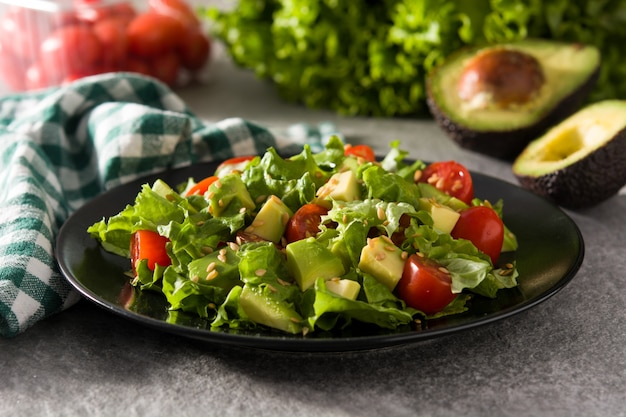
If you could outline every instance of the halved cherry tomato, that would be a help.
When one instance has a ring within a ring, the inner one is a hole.
[[[239,171],[243,171],[250,161],[256,157],[254,156],[241,156],[231,158],[224,161],[216,168],[215,175],[221,177],[230,173]]]
[[[361,158],[369,162],[375,162],[376,158],[375,154],[372,148],[367,145],[362,144],[358,145],[346,145],[344,152],[346,156],[353,156]]]
[[[438,189],[469,204],[474,196],[473,182],[470,174],[466,167],[455,161],[442,161],[435,162],[427,166],[422,172],[421,177],[416,181],[429,183]]]
[[[458,221],[450,234],[456,239],[462,238],[469,240],[481,251],[489,256],[494,266],[498,259],[501,251],[504,235],[504,228],[503,223],[499,216],[492,208],[485,206],[474,206],[461,211]]]
[[[439,312],[455,299],[456,295],[451,290],[451,279],[450,274],[435,261],[413,254],[408,257],[405,264],[403,274],[396,287],[397,294],[409,306],[419,310],[429,315]]]
[[[314,236],[320,231],[319,227],[321,222],[321,216],[328,214],[328,209],[319,205],[312,203],[308,203],[299,208],[290,219],[286,226],[285,237],[288,243]]]
[[[133,270],[139,260],[147,259],[149,269],[154,270],[156,264],[163,266],[167,266],[171,264],[171,260],[166,251],[166,244],[169,240],[168,238],[164,237],[153,231],[147,230],[139,230],[132,235],[130,251],[131,251],[131,259]]]
[[[186,192],[186,196],[195,195],[202,195],[206,193],[210,185],[215,182],[219,178],[216,176],[210,176],[197,183],[193,186]]]

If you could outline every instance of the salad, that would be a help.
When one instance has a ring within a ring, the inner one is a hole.
[[[395,141],[384,158],[378,161],[370,147],[345,145],[338,137],[331,137],[323,151],[314,154],[306,145],[300,154],[285,158],[271,147],[261,156],[234,158],[223,162],[206,178],[172,186],[161,180],[143,185],[132,205],[127,205],[119,214],[100,220],[87,229],[91,236],[99,241],[105,250],[129,259],[129,277],[136,290],[162,293],[172,311],[204,319],[212,329],[245,330],[259,327],[294,334],[337,331],[354,325],[393,330],[416,326],[434,318],[466,312],[472,297],[496,297],[499,289],[516,287],[518,274],[514,262],[499,262],[500,253],[517,250],[516,236],[501,222],[503,201],[491,202],[475,198],[471,175],[464,166],[452,160],[430,163],[406,160],[408,154]]]

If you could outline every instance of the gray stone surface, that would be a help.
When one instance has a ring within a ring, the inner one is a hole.
[[[493,324],[434,340],[372,351],[326,354],[277,352],[209,345],[148,329],[114,315],[84,301],[44,321],[12,340],[0,339],[0,416],[292,416],[443,416],[562,417],[626,416],[626,189],[620,195],[590,210],[568,213],[580,228],[585,239],[586,257],[580,271],[567,287],[545,302],[521,314]],[[255,79],[250,73],[235,69],[227,60],[219,57],[211,67],[207,85],[179,89],[182,97],[198,115],[211,122],[233,116],[251,119],[280,131],[293,123],[333,121],[350,142],[369,143],[382,153],[389,142],[399,138],[415,157],[427,160],[457,159],[472,169],[515,183],[508,164],[461,150],[451,143],[430,120],[349,118],[281,102],[270,84]]]

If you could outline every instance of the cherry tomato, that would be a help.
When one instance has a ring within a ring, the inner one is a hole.
[[[194,195],[202,195],[206,193],[210,185],[219,178],[216,176],[210,176],[197,183],[189,189],[186,193],[187,196]]]
[[[44,69],[60,70],[69,73],[87,71],[93,68],[96,64],[102,53],[102,47],[98,38],[88,25],[69,25],[56,30],[46,37],[40,46],[41,60]]]
[[[328,209],[316,204],[308,203],[299,208],[289,220],[286,227],[285,233],[285,237],[288,243],[303,239],[311,236],[315,236],[320,230],[321,216],[328,214]]]
[[[147,60],[150,70],[150,75],[158,79],[171,86],[175,84],[177,79],[180,67],[180,57],[173,51],[169,51]]]
[[[45,21],[47,14],[25,7],[9,7],[0,19],[0,37],[5,43],[5,47],[10,50],[17,56],[27,61],[31,59],[36,59],[38,55],[39,47],[44,37],[44,28],[39,26],[34,22]]]
[[[24,75],[25,68],[29,65],[21,58],[15,55],[11,49],[3,45],[4,39],[0,39],[0,61],[3,65],[0,65],[0,72],[2,79],[12,91],[23,91],[26,87],[26,83]]]
[[[130,52],[143,57],[157,57],[167,52],[174,50],[185,34],[185,28],[181,22],[175,18],[167,15],[163,15],[152,12],[148,12],[139,15],[133,19],[127,29],[127,33]]]
[[[461,211],[458,221],[450,234],[456,239],[464,239],[469,240],[481,251],[489,256],[494,266],[499,256],[501,251],[504,235],[504,228],[503,223],[499,216],[492,208],[484,206],[474,206]]]
[[[151,75],[150,67],[146,61],[136,57],[130,56],[126,59],[125,71],[132,72],[144,75]]]
[[[397,294],[409,306],[431,315],[441,311],[451,302],[455,299],[456,295],[451,290],[451,279],[450,274],[435,261],[414,254],[409,256],[405,264],[402,276],[396,287]]]
[[[186,30],[186,35],[179,47],[179,52],[182,65],[187,69],[191,71],[196,71],[202,68],[209,59],[211,49],[211,45],[208,37],[198,28],[192,28]]]
[[[153,231],[147,230],[140,230],[135,232],[131,240],[131,245],[130,249],[131,253],[131,260],[133,268],[135,268],[136,263],[141,260],[146,259],[148,263],[148,267],[152,270],[154,270],[156,264],[163,266],[167,266],[171,264],[171,260],[166,251],[166,244],[169,240],[168,238],[164,237]]]
[[[185,27],[200,27],[200,21],[189,4],[181,0],[148,0],[148,9],[153,12],[174,17],[181,21]]]
[[[108,17],[93,24],[92,30],[99,40],[102,46],[102,54],[100,58],[100,62],[106,65],[119,66],[126,59],[128,47],[128,39],[126,33],[126,23],[123,18],[113,17]]]
[[[427,166],[423,171],[421,176],[417,181],[428,183],[456,198],[463,201],[469,205],[474,196],[473,182],[470,174],[466,167],[459,163],[454,161],[441,161],[435,162]]]
[[[228,159],[224,161],[216,168],[215,175],[219,177],[223,177],[223,176],[233,172],[238,172],[243,171],[250,161],[256,157],[252,156],[242,156],[240,157],[235,157]]]
[[[376,159],[375,153],[371,147],[367,145],[359,144],[361,145],[347,145],[345,148],[345,156],[353,156],[364,159],[366,161],[370,162],[374,162]]]

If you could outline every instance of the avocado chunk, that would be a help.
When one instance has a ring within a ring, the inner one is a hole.
[[[356,300],[360,291],[361,285],[356,281],[348,279],[333,278],[325,282],[327,289],[335,294],[348,299],[352,300]]]
[[[478,47],[468,47],[449,56],[444,63],[433,70],[427,78],[427,102],[431,112],[439,126],[461,147],[497,158],[511,160],[515,158],[529,142],[579,109],[596,83],[600,68],[600,52],[595,46],[549,40],[527,39],[521,41]]]
[[[252,210],[257,207],[241,178],[239,174],[229,174],[210,184],[208,189],[209,201],[209,212],[215,217],[230,214],[234,214],[242,210]]]
[[[401,249],[394,245],[389,238],[383,236],[369,239],[362,250],[358,266],[362,271],[371,275],[392,291],[395,287],[402,276],[405,263],[405,258]]]
[[[420,210],[423,210],[428,212],[433,220],[433,228],[442,233],[449,234],[454,228],[460,216],[460,213],[447,206],[440,204],[434,199],[420,198],[419,205]]]
[[[226,246],[218,251],[213,252],[201,258],[192,261],[188,264],[189,276],[193,278],[196,282],[218,287],[228,290],[235,286],[241,284],[238,266],[239,262],[239,258],[233,250]]]
[[[355,174],[352,170],[348,170],[331,175],[331,178],[323,186],[318,189],[317,196],[318,201],[326,199],[344,201],[352,201],[360,199],[360,189],[358,181]]]
[[[243,286],[240,296],[240,306],[248,317],[255,322],[273,328],[294,334],[300,333],[303,329],[302,325],[303,319],[293,307],[283,301],[275,299],[263,292],[261,287],[247,284]]]
[[[626,101],[616,100],[607,100],[588,105],[529,144],[513,163],[513,173],[523,187],[543,196],[564,207],[574,209],[589,207],[605,200],[616,194],[626,183]]]
[[[290,243],[286,246],[287,268],[303,292],[312,286],[318,278],[322,278],[326,280],[344,275],[345,271],[342,259],[334,254],[326,247],[311,237]]]
[[[272,194],[266,201],[261,208],[250,226],[244,230],[248,233],[252,233],[266,240],[278,243],[282,237],[289,219],[293,214],[291,210],[277,197]]]

